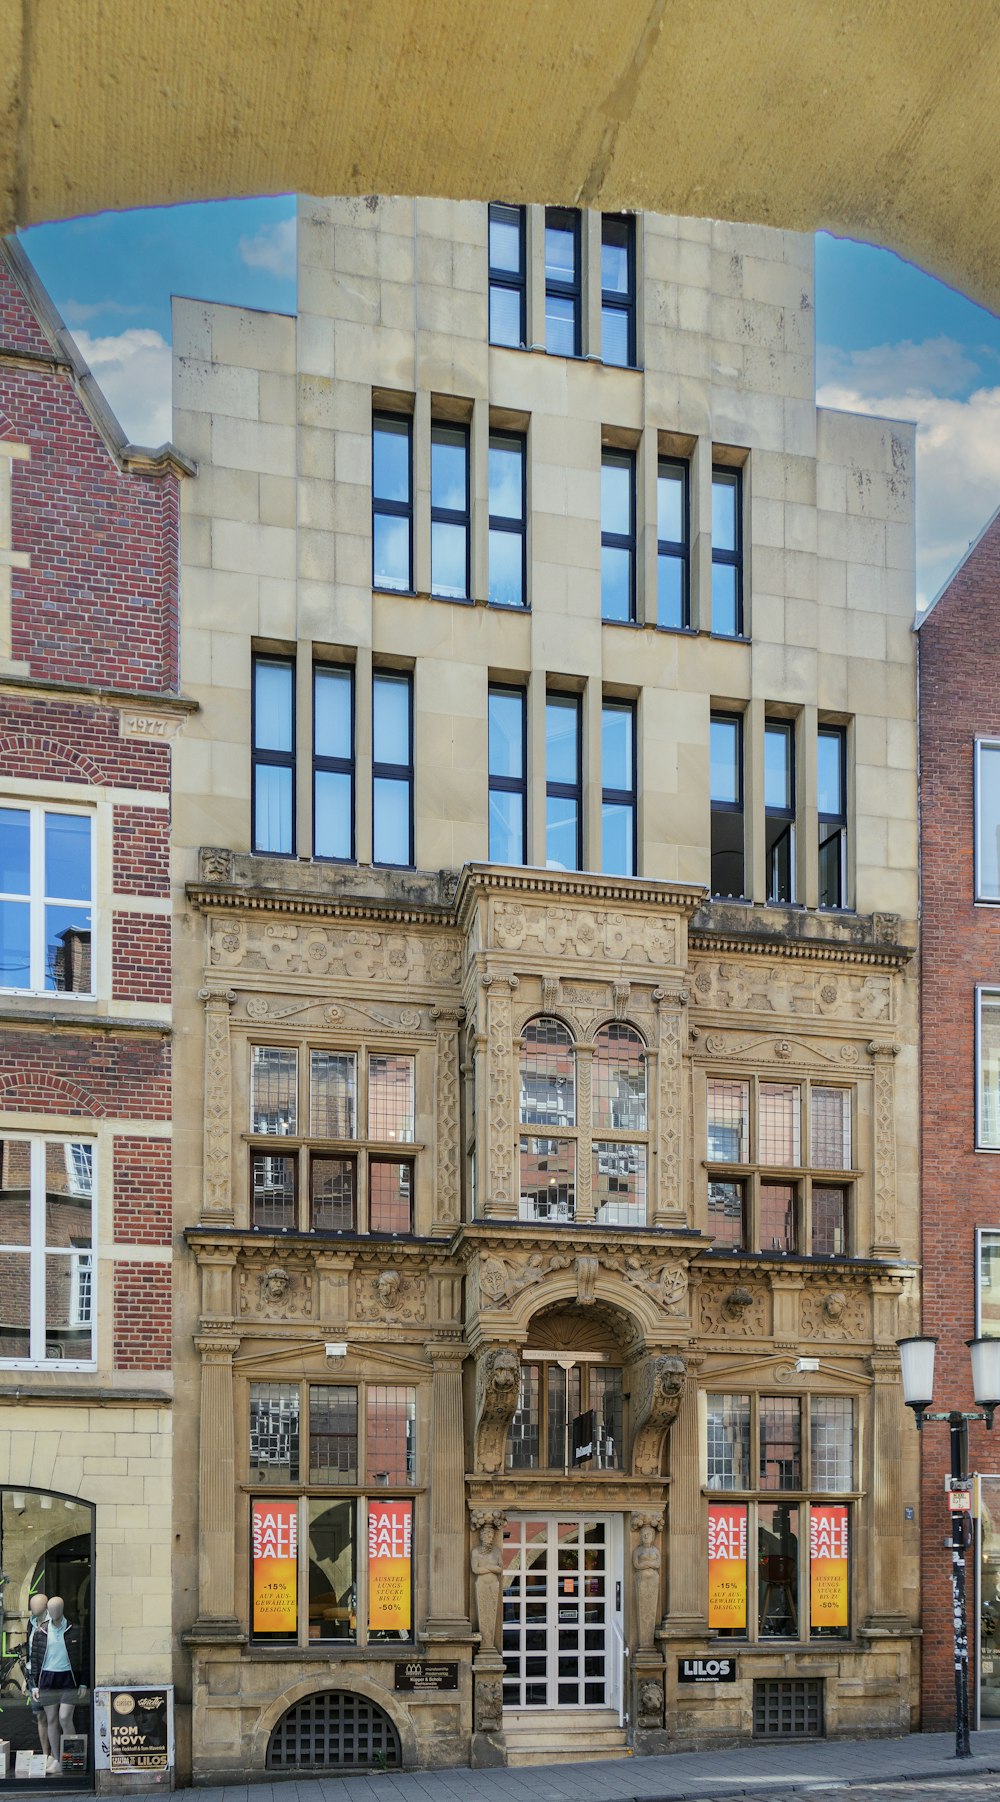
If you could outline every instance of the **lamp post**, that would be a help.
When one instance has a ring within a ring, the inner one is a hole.
[[[913,1409],[917,1430],[921,1430],[925,1420],[947,1422],[950,1431],[951,1465],[949,1493],[968,1491],[968,1461],[969,1421],[983,1420],[991,1431],[995,1409],[1000,1403],[1000,1341],[980,1338],[967,1341],[970,1352],[976,1411],[932,1412],[936,1338],[916,1336],[897,1341],[900,1354],[903,1394],[906,1405]],[[965,1567],[965,1552],[972,1540],[971,1509],[952,1506],[952,1570],[956,1723],[956,1758],[970,1757],[969,1667]]]

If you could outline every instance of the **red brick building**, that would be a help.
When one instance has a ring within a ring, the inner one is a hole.
[[[0,1562],[5,1573],[2,1622],[8,1649],[22,1635],[29,1595],[58,1585],[82,1641],[87,1685],[170,1681],[171,1091],[170,743],[187,710],[177,694],[177,587],[179,478],[190,469],[169,445],[151,453],[129,445],[18,246],[0,243]],[[4,1731],[17,1747],[46,1752],[30,1710],[7,1710]],[[77,1707],[74,1725],[94,1746],[89,1704]]]
[[[923,1331],[938,1337],[935,1406],[973,1408],[968,1338],[1000,1333],[1000,778],[1000,514],[990,522],[919,628],[922,885],[922,1093]],[[942,1544],[949,1527],[943,1482],[950,1469],[948,1432],[940,1425],[924,1431],[922,1451],[924,1727],[944,1730],[955,1720],[950,1559]],[[973,1424],[970,1441],[970,1470],[983,1473],[977,1557],[970,1559],[970,1641],[973,1699],[983,1727],[1000,1724],[1000,1476],[1000,1438]]]

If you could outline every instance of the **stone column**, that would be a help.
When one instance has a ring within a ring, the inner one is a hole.
[[[486,993],[487,1029],[486,1080],[477,1090],[477,1142],[480,1134],[485,1142],[485,1173],[487,1186],[477,1199],[480,1217],[488,1216],[517,1219],[518,1199],[515,1178],[515,1098],[511,1003],[511,994],[518,981],[518,977],[488,973],[481,980]]]
[[[429,1342],[425,1349],[433,1367],[430,1434],[431,1542],[430,1594],[427,1633],[428,1638],[469,1638],[470,1629],[466,1605],[466,1572],[465,1445],[463,1415],[462,1371],[465,1353],[460,1344]]]
[[[680,983],[662,985],[652,992],[657,1006],[657,1088],[655,1096],[650,1092],[648,1103],[656,1130],[656,1179],[653,1192],[654,1203],[651,1224],[662,1226],[685,1226],[687,1222],[687,1200],[684,1181],[685,1049],[687,1038],[687,1012],[688,992]]]
[[[462,1008],[435,1007],[430,1011],[436,1027],[435,1064],[435,1193],[432,1231],[449,1231],[459,1224],[461,1210],[459,1063],[458,1028],[465,1014]]]
[[[900,1047],[892,1041],[871,1041],[867,1048],[873,1063],[874,1168],[873,1183],[873,1240],[871,1251],[873,1258],[900,1258],[897,1228],[896,1167],[896,1139],[894,1097],[894,1062]]]
[[[874,1352],[867,1362],[873,1381],[870,1405],[867,1463],[871,1479],[863,1486],[869,1488],[868,1518],[858,1523],[864,1533],[867,1555],[869,1612],[862,1632],[878,1634],[908,1632],[913,1626],[900,1607],[903,1572],[903,1507],[901,1453],[902,1408],[898,1356],[886,1350]]]
[[[205,1042],[203,1120],[203,1186],[202,1219],[221,1224],[232,1224],[234,1219],[231,1174],[232,1116],[231,1082],[230,1010],[237,997],[234,990],[206,988],[199,991],[199,997],[205,1004]]]
[[[242,1640],[245,1636],[235,1613],[235,1490],[233,1356],[239,1346],[239,1338],[220,1333],[196,1337],[195,1343],[202,1356],[199,1473],[199,1613],[191,1637]]]
[[[670,1429],[669,1446],[670,1485],[668,1495],[668,1604],[661,1631],[665,1638],[683,1638],[704,1635],[707,1630],[707,1530],[704,1523],[700,1476],[701,1462],[699,1439],[698,1372],[702,1359],[687,1357],[689,1375],[676,1419]]]

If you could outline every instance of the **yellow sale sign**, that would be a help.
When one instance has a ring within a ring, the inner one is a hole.
[[[293,1501],[270,1501],[254,1500],[252,1504],[253,1626],[255,1634],[295,1635],[297,1628],[297,1504]]]
[[[811,1600],[810,1619],[812,1628],[824,1627],[845,1628],[849,1625],[849,1538],[848,1509],[844,1504],[826,1507],[812,1507],[810,1519],[810,1556]]]
[[[708,1530],[709,1593],[708,1598],[708,1626],[713,1629],[726,1628],[745,1631],[747,1624],[747,1508],[745,1504],[710,1504]]]
[[[409,1634],[412,1626],[412,1589],[411,1570],[412,1548],[412,1503],[408,1501],[388,1501],[381,1503],[370,1499],[368,1507],[368,1623],[370,1631],[392,1631]]]

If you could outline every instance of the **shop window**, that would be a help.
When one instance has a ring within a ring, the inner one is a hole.
[[[0,807],[0,989],[92,994],[95,988],[92,957],[93,821],[91,814],[35,805],[7,805]]]
[[[604,1225],[644,1225],[647,1217],[647,1147],[646,1134],[646,1054],[643,1039],[628,1023],[609,1023],[596,1033],[590,1072],[592,1102],[589,1133],[577,1126],[575,1051],[570,1033],[559,1020],[539,1016],[525,1024],[520,1066],[520,1120],[522,1127],[544,1128],[544,1134],[525,1134],[520,1141],[520,1218],[566,1224],[579,1217],[577,1202],[578,1169],[590,1168],[592,1217]]]
[[[412,1055],[313,1048],[300,1055],[293,1047],[253,1046],[250,1055],[250,1224],[261,1232],[350,1232],[399,1234],[413,1232],[414,1156],[387,1155],[389,1146],[414,1145],[415,1061]],[[359,1137],[360,1120],[367,1121],[367,1135]],[[300,1135],[300,1121],[308,1122],[308,1136]],[[280,1151],[272,1142],[276,1137],[283,1141]]]
[[[0,1541],[3,1551],[2,1733],[8,1743],[7,1784],[23,1790],[25,1778],[17,1773],[18,1762],[32,1757],[36,1763],[23,1775],[76,1791],[88,1785],[93,1773],[92,1664],[94,1583],[93,1548],[93,1509],[89,1503],[59,1494],[9,1487],[0,1489]],[[59,1689],[47,1684],[49,1625],[45,1603],[49,1597],[62,1599],[65,1630],[60,1647],[70,1665],[70,1683]],[[29,1694],[33,1647],[42,1707],[36,1712]]]
[[[853,1090],[826,1084],[709,1076],[706,1083],[707,1164],[707,1218],[716,1248],[831,1257],[848,1255],[851,1243],[851,1211],[854,1183],[852,1140]]]
[[[93,1365],[97,1319],[94,1250],[94,1147],[91,1142],[11,1136],[0,1141],[0,1363],[50,1369],[55,1363],[76,1368]]]
[[[706,1395],[706,1487],[710,1494],[722,1491],[744,1498],[732,1503],[708,1502],[709,1626],[719,1636],[765,1641],[848,1638],[850,1630],[850,1592],[851,1502],[831,1498],[856,1497],[854,1410],[850,1398],[813,1396],[803,1398],[718,1394]]]
[[[301,1699],[283,1715],[272,1732],[266,1757],[266,1769],[286,1772],[349,1769],[381,1771],[400,1768],[402,1760],[399,1736],[390,1718],[379,1705],[367,1697],[351,1691],[322,1691]]]
[[[506,1462],[508,1469],[548,1469],[569,1473],[575,1469],[610,1470],[623,1468],[623,1397],[621,1368],[602,1361],[582,1360],[567,1367],[562,1354],[528,1354],[522,1363],[519,1404],[508,1434]]]
[[[300,1645],[340,1642],[356,1644],[407,1643],[413,1639],[412,1562],[413,1500],[391,1492],[413,1488],[416,1481],[416,1390],[395,1385],[306,1384],[292,1384],[251,1383],[249,1395],[249,1477],[256,1494],[251,1501],[251,1637],[255,1642]],[[269,1496],[259,1493],[265,1484],[286,1492]],[[315,1491],[362,1490],[340,1497]],[[310,1493],[287,1494],[306,1481]]]

